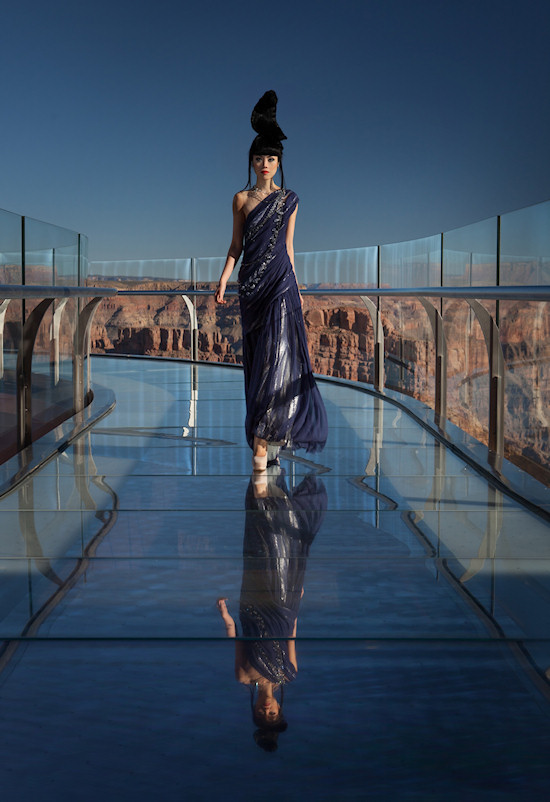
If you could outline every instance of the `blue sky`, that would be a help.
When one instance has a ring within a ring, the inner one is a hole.
[[[443,231],[550,198],[550,5],[547,0],[452,2],[385,0],[344,0],[330,4],[281,0],[272,6],[256,3],[96,0],[92,2],[19,2],[2,11],[1,86],[3,168],[0,189],[0,207],[87,233],[92,260],[224,255],[231,237],[231,198],[246,183],[247,151],[253,136],[249,120],[254,102],[269,87],[279,94],[278,120],[286,134],[284,175],[301,200],[295,242],[298,251],[354,247],[411,239]]]

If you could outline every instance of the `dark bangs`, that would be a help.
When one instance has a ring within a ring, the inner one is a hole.
[[[248,170],[248,182],[245,188],[251,187],[252,160],[254,155],[262,156],[266,155],[271,156],[277,156],[279,160],[279,167],[281,174],[281,186],[284,187],[284,175],[282,161],[283,145],[279,142],[269,142],[259,135],[253,141],[249,151]]]

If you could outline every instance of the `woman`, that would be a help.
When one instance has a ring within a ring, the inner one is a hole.
[[[276,121],[277,95],[268,90],[257,103],[251,117],[252,126],[257,133],[249,152],[249,179],[247,188],[235,195],[233,201],[233,238],[215,295],[216,302],[223,305],[227,283],[244,247],[244,254],[239,273],[239,294],[243,333],[243,358],[246,404],[246,436],[253,453],[253,468],[257,471],[266,470],[268,443],[315,451],[323,448],[327,435],[326,413],[311,370],[302,311],[302,301],[295,276],[293,241],[298,202],[296,193],[276,185],[274,178],[279,168],[283,185],[282,155],[285,136]],[[255,186],[251,187],[250,171],[252,166],[256,176]]]
[[[238,682],[248,686],[251,692],[253,721],[258,729],[255,734],[257,744],[268,751],[275,749],[278,735],[288,727],[282,711],[285,685],[296,678],[298,670],[296,650],[297,618],[303,591],[306,568],[310,547],[321,526],[327,506],[327,495],[323,482],[315,476],[307,475],[294,490],[289,490],[285,482],[284,472],[266,475],[264,487],[254,480],[250,480],[245,499],[246,512],[243,551],[243,571],[239,606],[240,638],[235,620],[228,611],[225,597],[218,599],[217,606],[226,628],[227,637],[235,638],[235,676]]]

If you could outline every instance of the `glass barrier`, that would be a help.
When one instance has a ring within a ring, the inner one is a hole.
[[[173,297],[160,295],[129,297],[120,296],[107,298],[100,305],[95,314],[91,340],[92,350],[96,353],[113,353],[159,355],[170,357],[191,358],[190,317],[182,297]],[[110,287],[120,290],[145,291],[149,290],[154,293],[181,288],[183,293],[193,287],[193,260],[189,258],[176,259],[134,260],[95,262],[90,263],[86,282],[87,286]]]
[[[441,235],[435,235],[429,237],[393,244],[382,245],[380,255],[380,287],[402,288],[436,286],[441,286]]]
[[[25,218],[25,273],[23,283],[31,285],[58,285],[77,286],[79,277],[79,236],[76,232],[30,218]],[[63,276],[63,280],[58,280],[58,275]]]
[[[545,483],[550,485],[550,467],[548,460],[550,448],[550,319],[548,303],[512,301],[499,304],[499,327],[506,368],[505,405],[505,454]],[[503,215],[500,226],[500,282],[504,285],[550,285],[550,201]]]
[[[55,299],[41,321],[36,338],[32,363],[32,441],[37,439],[67,418],[68,412],[73,409],[73,371],[74,337],[78,312],[76,299],[72,298]],[[26,301],[27,314],[41,301],[37,300],[32,302]]]
[[[527,284],[546,285],[550,284],[550,201],[506,214],[501,217],[500,236],[500,285],[523,285]]]
[[[194,303],[199,323],[198,342],[198,358],[205,361],[233,364],[242,364],[242,340],[239,303],[238,298],[227,295],[225,304],[220,306],[215,303],[213,295],[225,263],[225,257],[202,257],[194,260],[193,264],[194,286],[200,290],[208,290],[213,294],[209,297],[196,297]],[[238,266],[234,271],[228,284],[228,289],[237,289]]]
[[[550,326],[549,303],[543,302],[500,301],[499,328],[506,372],[504,414],[504,452],[506,456],[545,483],[550,485]]]
[[[380,303],[380,310],[384,331],[385,363],[385,386],[412,396],[433,406],[435,394],[434,375],[435,357],[434,340],[427,314],[420,301],[414,298],[401,299],[383,298]]]
[[[20,216],[4,210],[0,210],[0,284],[19,284],[23,283],[22,276],[22,255],[21,251],[22,231],[22,224]]]
[[[443,286],[489,286],[497,283],[497,218],[486,220],[445,233],[443,239]]]
[[[378,284],[378,247],[374,247],[318,252],[309,252],[297,253],[295,257],[295,269],[299,284],[318,288],[343,287],[349,287],[353,288],[371,286],[375,288]]]
[[[447,415],[449,420],[475,437],[484,444],[488,444],[489,398],[489,358],[482,328],[473,311],[465,300],[452,300],[443,301],[443,317],[444,329],[447,345]],[[494,302],[484,302],[484,306],[494,312],[495,306]]]
[[[406,393],[433,406],[436,397],[434,330],[430,314],[441,315],[446,342],[447,372],[447,416],[486,444],[491,382],[486,336],[474,304],[463,299],[434,299],[428,303],[413,297],[375,299],[369,311],[360,297],[304,296],[304,316],[314,370],[327,375],[368,382],[374,379],[374,334],[371,314],[380,311],[384,332],[385,386]],[[411,241],[366,248],[296,254],[296,272],[300,287],[323,289],[451,287],[550,284],[550,202],[436,235]],[[87,274],[87,284],[161,294],[106,299],[97,314],[92,335],[94,351],[192,358],[194,343],[191,320],[199,319],[195,355],[198,359],[239,364],[243,361],[238,298],[228,295],[226,305],[217,307],[212,296],[187,298],[161,295],[163,290],[205,289],[213,292],[224,264],[224,257],[190,259],[142,260],[90,263]],[[548,406],[548,304],[484,301],[482,306],[500,330],[500,340],[506,364],[506,427],[509,453],[521,446],[522,460],[541,460],[549,432],[544,411]],[[56,262],[64,273],[69,272],[74,251],[60,252]],[[53,259],[35,259],[53,271]],[[532,389],[535,394],[531,410],[527,394]],[[236,288],[237,271],[228,287]]]
[[[193,260],[194,264],[193,266],[194,272],[193,276],[198,288],[207,288],[211,285],[217,285],[219,279],[225,263],[225,257],[201,257]],[[231,277],[231,283],[236,286],[238,269],[236,268]]]
[[[86,361],[89,350],[89,327],[101,298],[115,292],[109,290],[48,286],[7,285],[0,288],[3,297],[0,308],[0,464],[28,447],[44,435],[58,428],[65,421],[86,408],[93,399],[89,381],[89,366]],[[6,318],[9,308],[18,316],[19,345],[14,349],[13,327]],[[24,454],[25,465],[34,458],[30,450]],[[80,426],[84,423],[84,416],[75,422]],[[20,323],[24,310],[25,324],[21,327]]]
[[[131,260],[106,261],[89,263],[86,279],[90,286],[97,286],[105,281],[123,283],[127,282],[132,284],[142,282],[146,283],[160,281],[170,282],[173,289],[173,282],[191,283],[192,279],[191,267],[193,259],[189,258],[179,259]]]

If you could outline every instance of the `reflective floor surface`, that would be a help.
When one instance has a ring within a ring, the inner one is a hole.
[[[16,491],[0,499],[0,735],[2,800],[203,800],[548,800],[550,793],[550,525],[497,490],[395,406],[347,386],[320,381],[329,419],[329,441],[320,455],[282,453],[265,477],[250,478],[251,455],[244,438],[244,397],[241,371],[229,367],[149,360],[93,358],[94,382],[115,390],[116,410]],[[263,682],[249,668],[278,657],[291,672],[282,697],[275,686],[275,706],[281,703],[288,728],[274,733],[252,721],[251,700],[257,705]],[[261,640],[241,636],[250,610],[262,610]],[[297,617],[296,640],[280,640],[280,621]],[[236,640],[220,614],[220,598],[238,627]],[[246,649],[248,674],[242,677],[242,649]]]

